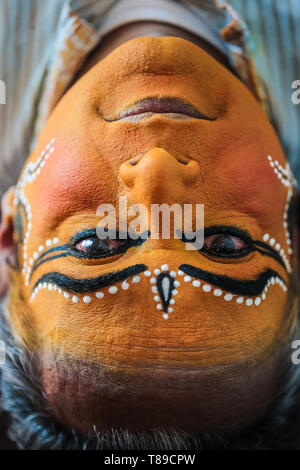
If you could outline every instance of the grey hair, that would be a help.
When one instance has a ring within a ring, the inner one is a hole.
[[[67,430],[52,417],[43,391],[40,383],[36,358],[19,345],[8,325],[2,311],[1,320],[1,337],[6,343],[6,361],[2,367],[1,386],[2,399],[1,404],[2,408],[8,412],[11,418],[11,425],[9,429],[9,436],[17,445],[21,449],[64,450],[195,450],[237,449],[266,450],[300,449],[300,435],[299,431],[300,417],[300,367],[290,366],[286,368],[281,378],[281,384],[273,403],[263,420],[259,422],[238,436],[229,438],[224,436],[206,433],[189,433],[177,428],[163,429],[154,429],[150,432],[132,432],[126,429],[113,429],[103,432],[94,426],[87,437],[82,437],[74,430]]]

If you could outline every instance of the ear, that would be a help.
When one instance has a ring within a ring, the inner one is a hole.
[[[1,200],[0,225],[0,298],[4,295],[7,289],[8,283],[8,278],[9,264],[12,263],[15,255],[16,246],[16,242],[14,239],[13,214],[13,209],[14,187],[11,187],[4,195]]]

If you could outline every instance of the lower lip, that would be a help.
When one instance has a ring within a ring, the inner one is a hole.
[[[199,119],[214,120],[214,118],[210,118],[202,114],[192,106],[181,101],[181,100],[174,98],[161,98],[159,99],[147,99],[137,103],[133,106],[121,113],[118,118],[112,120],[115,121],[120,121],[124,120],[135,121],[143,119],[147,117],[151,117],[158,114],[162,114],[166,117],[176,119],[189,119],[194,118]]]

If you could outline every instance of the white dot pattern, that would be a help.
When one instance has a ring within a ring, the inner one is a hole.
[[[27,263],[28,255],[28,244],[32,228],[32,209],[25,193],[26,184],[32,184],[40,173],[46,161],[55,149],[54,144],[56,139],[52,138],[50,142],[46,145],[46,149],[41,151],[40,155],[35,163],[31,162],[28,163],[17,185],[15,192],[14,204],[17,205],[20,203],[24,206],[27,222],[28,220],[27,229],[23,242],[23,261],[22,272],[25,276],[25,283],[27,287],[29,284],[31,269],[28,270],[28,261]],[[33,266],[33,260],[30,256],[30,266]]]
[[[293,194],[293,189],[297,184],[289,164],[287,161],[285,168],[281,165],[269,155],[267,156],[269,163],[275,174],[283,185],[288,189],[286,202],[284,210],[283,219],[283,228],[287,247],[286,250],[279,244],[273,236],[269,240],[270,235],[266,233],[263,237],[263,241],[268,242],[272,247],[275,243],[275,248],[278,252],[282,259],[289,274],[292,270],[290,263],[289,255],[293,254],[291,239],[290,234],[288,228],[288,213],[290,204]]]

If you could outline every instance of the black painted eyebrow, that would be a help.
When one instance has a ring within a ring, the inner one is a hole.
[[[257,296],[261,294],[268,280],[276,276],[284,282],[281,276],[275,271],[271,269],[268,269],[259,274],[257,278],[253,280],[240,280],[223,275],[215,274],[195,267],[187,264],[183,264],[178,268],[186,274],[193,277],[217,286],[236,295],[242,295]]]
[[[147,266],[143,264],[137,264],[122,270],[102,275],[94,278],[78,279],[56,272],[52,272],[44,275],[37,281],[33,287],[32,292],[40,284],[46,282],[55,284],[59,287],[69,292],[78,293],[93,292],[105,287],[107,287],[115,283],[124,281],[130,277],[141,273],[147,270]]]

